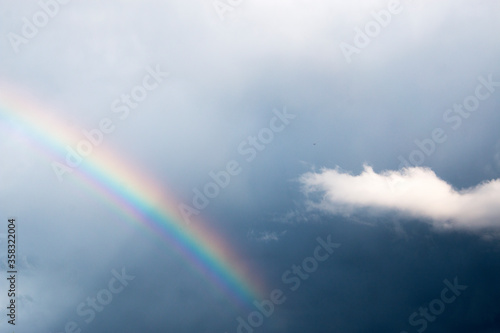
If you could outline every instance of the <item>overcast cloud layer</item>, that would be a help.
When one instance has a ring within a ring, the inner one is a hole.
[[[17,332],[238,332],[239,316],[247,321],[256,305],[236,306],[168,243],[130,221],[71,172],[56,173],[53,162],[67,163],[67,152],[109,119],[115,127],[105,133],[89,158],[109,152],[170,195],[173,209],[218,234],[268,297],[278,288],[286,299],[253,332],[500,332],[499,180],[500,176],[500,2],[493,0],[392,1],[380,0],[311,0],[193,1],[57,0],[23,1],[0,0],[0,103],[16,91],[16,98],[42,106],[41,114],[64,123],[69,138],[56,153],[18,122],[23,108],[0,114],[0,331],[13,331],[7,320],[7,218],[15,217],[18,222]],[[134,279],[91,319],[88,303],[123,269]],[[214,191],[215,177],[232,170],[227,184],[219,178],[220,189]],[[317,251],[320,239],[340,246]],[[119,186],[130,190],[131,183],[126,177]],[[432,307],[427,318],[419,310]]]

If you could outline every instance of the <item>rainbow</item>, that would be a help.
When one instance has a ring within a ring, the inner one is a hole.
[[[65,176],[79,179],[81,184],[102,198],[122,215],[128,223],[139,229],[145,229],[155,234],[170,247],[174,249],[199,273],[233,301],[244,306],[249,306],[254,300],[264,298],[264,287],[251,269],[243,264],[236,255],[234,250],[202,221],[187,223],[181,218],[175,200],[142,172],[103,147],[103,145],[95,148],[71,174]],[[21,94],[19,89],[0,83],[0,108],[1,126],[22,141],[32,146],[33,150],[51,158],[51,159],[65,165],[66,148],[84,138],[80,131],[62,122],[55,114],[53,107],[46,107],[32,96]],[[54,181],[58,180],[54,174]]]

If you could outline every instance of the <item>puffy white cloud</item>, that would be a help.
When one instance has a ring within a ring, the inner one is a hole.
[[[306,173],[300,177],[304,192],[309,196],[309,206],[337,214],[348,214],[368,208],[371,212],[394,211],[412,217],[430,219],[435,227],[450,228],[458,227],[472,229],[500,225],[500,179],[491,180],[470,188],[458,190],[440,178],[430,169],[419,167],[408,168],[398,171],[385,171],[377,174],[370,166],[364,166],[363,172],[358,175],[353,175],[336,170],[324,169],[317,173]],[[312,199],[317,194],[319,198]]]

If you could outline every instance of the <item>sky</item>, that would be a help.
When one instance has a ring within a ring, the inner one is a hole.
[[[500,332],[500,112],[500,41],[500,4],[496,1],[298,0],[94,1],[70,0],[0,1],[0,268],[0,325],[1,331],[58,333],[145,332],[269,333],[322,332]],[[15,233],[15,274],[9,264],[9,233]]]

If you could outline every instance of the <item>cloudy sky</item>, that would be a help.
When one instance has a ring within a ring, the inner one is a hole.
[[[0,269],[1,331],[58,333],[65,332],[288,332],[500,332],[500,75],[500,5],[497,1],[287,0],[104,1],[62,0],[20,1],[0,0]],[[8,324],[8,226],[7,219],[16,218],[16,326]],[[215,248],[211,263],[205,255]],[[237,276],[233,285],[226,277]]]

